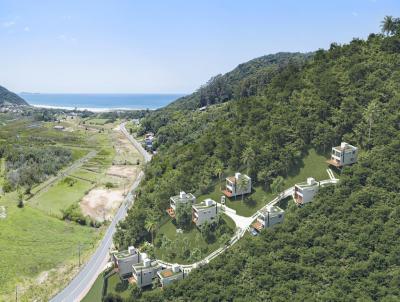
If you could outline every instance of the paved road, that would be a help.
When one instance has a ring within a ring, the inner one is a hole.
[[[103,239],[95,252],[86,264],[69,284],[60,292],[49,301],[56,302],[73,302],[82,300],[90,289],[100,273],[104,270],[109,258],[109,252],[112,245],[112,239],[119,221],[123,219],[126,215],[127,211],[134,201],[134,192],[143,178],[145,173],[141,172],[136,180],[130,189],[128,194],[124,200],[107,230]],[[142,148],[142,146],[129,135],[125,128],[125,124],[124,123],[120,125],[120,129],[127,137],[143,156],[147,163],[152,157]]]

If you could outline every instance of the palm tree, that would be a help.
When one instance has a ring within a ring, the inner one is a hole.
[[[367,122],[368,122],[369,126],[368,137],[368,141],[370,141],[372,124],[373,124],[374,121],[378,112],[379,107],[378,106],[377,102],[375,100],[371,102],[370,102],[367,108],[364,113],[364,117]]]
[[[385,16],[383,21],[381,23],[381,29],[383,33],[386,33],[386,35],[393,34],[396,30],[396,26],[398,21],[397,19],[387,15],[388,16]]]
[[[250,167],[251,163],[255,160],[255,153],[253,149],[249,146],[245,148],[242,154],[241,159],[242,163],[246,165],[247,169],[247,173],[249,174]]]
[[[279,176],[275,178],[271,185],[271,189],[274,194],[278,194],[280,195],[283,188],[284,182],[284,180],[282,176]]]
[[[241,193],[242,198],[242,202],[244,197],[243,191],[248,187],[249,181],[246,176],[241,175],[237,181],[237,186],[239,190],[242,194]]]
[[[157,226],[157,220],[154,216],[150,216],[146,219],[145,223],[145,227],[147,231],[151,233],[151,237],[152,241],[151,242],[153,243],[154,232]]]
[[[218,176],[220,185],[220,190],[222,190],[222,176],[224,172],[224,167],[222,162],[220,161],[218,161],[215,166],[214,169],[214,175]]]

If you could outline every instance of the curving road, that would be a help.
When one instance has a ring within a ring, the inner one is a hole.
[[[134,193],[144,176],[144,172],[141,172],[136,180],[130,188],[128,193],[124,201],[121,205],[106,232],[100,244],[95,252],[88,261],[74,278],[65,288],[50,300],[53,302],[70,302],[79,301],[83,299],[90,289],[100,273],[104,270],[109,258],[109,252],[112,245],[112,239],[115,232],[117,224],[126,216],[127,211],[134,201]],[[125,127],[125,123],[121,123],[120,129],[139,152],[143,155],[145,162],[151,161],[151,155],[146,152],[140,144],[130,136]]]

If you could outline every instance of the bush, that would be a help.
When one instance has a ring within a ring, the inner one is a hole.
[[[106,188],[108,189],[115,188],[115,185],[113,183],[109,182],[108,181],[105,185]]]

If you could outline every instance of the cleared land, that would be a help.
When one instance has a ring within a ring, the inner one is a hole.
[[[124,199],[124,193],[123,189],[117,189],[111,190],[103,188],[97,188],[92,190],[85,196],[83,198],[80,203],[81,209],[83,214],[92,218],[100,222],[111,219],[113,217],[113,213],[117,210],[119,206]]]
[[[307,154],[295,169],[289,172],[289,176],[285,178],[284,184],[284,188],[290,187],[299,182],[305,181],[309,177],[313,177],[317,180],[329,179],[329,174],[325,171],[328,167],[325,156],[317,154],[314,149],[310,149]],[[240,196],[236,198],[226,198],[226,205],[231,208],[235,209],[239,215],[246,216],[251,216],[255,212],[262,207],[269,201],[277,196],[270,191],[266,191],[262,186],[255,186],[252,193],[244,197],[243,202]],[[220,203],[221,196],[223,195],[220,189],[220,183],[218,182],[215,186],[214,191],[208,194],[200,196],[197,199],[201,201],[207,198],[211,198]],[[223,180],[222,188],[225,184]]]
[[[203,258],[207,255],[221,246],[221,244],[218,240],[218,237],[213,243],[207,243],[201,234],[198,228],[193,224],[190,230],[179,233],[176,232],[177,229],[171,218],[159,228],[156,233],[155,241],[160,239],[163,235],[176,244],[173,244],[168,248],[160,246],[155,248],[155,255],[157,259],[159,259],[174,263],[175,262],[182,264],[186,264],[194,262],[193,259],[179,256],[178,249],[184,249],[189,248],[190,250],[197,249],[201,250],[201,258]],[[224,214],[221,215],[223,219],[232,232],[235,230],[235,224],[233,220]]]

